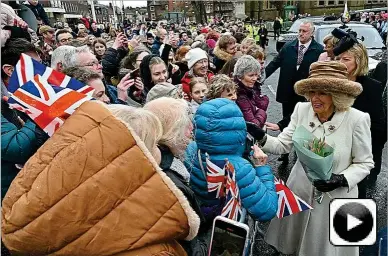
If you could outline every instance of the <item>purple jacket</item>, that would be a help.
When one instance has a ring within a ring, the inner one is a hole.
[[[243,85],[240,81],[236,80],[237,85],[238,83],[237,96],[237,100],[236,102],[241,110],[243,114],[245,121],[254,123],[261,128],[263,127],[267,119],[267,115],[266,111],[268,107],[269,103],[269,98],[265,95],[261,94],[260,84],[257,82],[253,88],[248,88]]]

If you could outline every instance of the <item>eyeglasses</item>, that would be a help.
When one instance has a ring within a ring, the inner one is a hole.
[[[101,64],[97,61],[92,61],[94,62],[91,62],[87,64],[83,65],[89,67],[93,66],[97,66]]]
[[[65,38],[60,40],[61,43],[70,42],[72,41],[72,38]]]
[[[197,63],[201,65],[206,64],[207,66],[208,62],[208,59],[204,59],[197,62]]]

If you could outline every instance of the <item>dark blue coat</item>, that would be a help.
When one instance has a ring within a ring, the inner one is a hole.
[[[294,91],[294,84],[299,80],[307,78],[309,74],[310,65],[314,62],[316,62],[323,51],[323,46],[318,43],[313,39],[309,47],[305,53],[301,65],[297,71],[298,43],[300,42],[296,38],[295,40],[284,45],[279,53],[268,65],[265,70],[267,78],[271,76],[279,67],[280,71],[276,96],[276,101],[281,103],[302,101],[305,99],[297,95]]]

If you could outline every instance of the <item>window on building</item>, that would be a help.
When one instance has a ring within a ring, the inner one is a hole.
[[[155,13],[151,13],[151,19],[155,19]]]
[[[338,5],[344,5],[344,1],[342,0],[338,0]]]
[[[154,11],[154,6],[150,6],[150,11]]]
[[[269,0],[264,0],[263,3],[263,9],[271,9],[271,4]]]
[[[335,1],[333,0],[329,0],[327,3],[327,5],[335,5]]]
[[[324,6],[325,5],[325,1],[324,0],[320,0],[317,2],[318,6]]]

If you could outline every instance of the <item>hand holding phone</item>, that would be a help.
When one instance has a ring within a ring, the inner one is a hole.
[[[214,219],[213,226],[212,235],[209,249],[208,256],[235,255],[244,256],[248,246],[249,238],[248,239],[249,232],[249,228],[246,224],[234,221],[224,217],[219,216]]]
[[[123,77],[117,86],[118,92],[117,91],[118,99],[119,99],[125,102],[128,100],[128,89],[132,86],[134,85],[135,81],[131,76],[132,73],[128,73]]]

